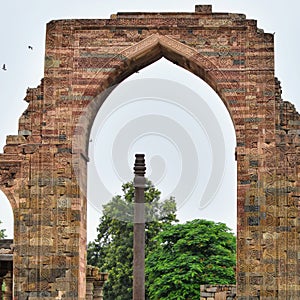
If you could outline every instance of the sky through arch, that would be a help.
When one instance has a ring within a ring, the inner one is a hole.
[[[1,209],[0,216],[0,221],[2,222],[0,225],[0,229],[5,229],[6,238],[8,238],[12,239],[13,237],[14,219],[13,215],[13,211],[10,203],[5,194],[1,191],[0,192],[0,205]]]

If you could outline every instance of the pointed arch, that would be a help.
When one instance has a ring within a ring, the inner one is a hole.
[[[210,59],[199,53],[196,49],[178,41],[171,37],[166,35],[154,34],[133,45],[128,47],[113,57],[98,71],[85,90],[82,98],[87,95],[92,95],[96,98],[86,107],[86,112],[89,117],[84,117],[85,121],[92,123],[100,107],[107,97],[116,86],[125,79],[134,73],[158,60],[163,57],[175,64],[191,72],[208,84],[219,96],[225,105],[234,124],[235,118],[236,108],[229,105],[227,99],[224,94],[224,90],[232,90],[234,94],[238,86],[237,82],[229,81],[226,74],[216,65]],[[105,74],[104,70],[109,63],[113,63],[115,59],[121,60],[122,63],[115,66],[114,73]],[[87,132],[86,137],[88,138],[92,124],[87,125]],[[95,93],[95,85],[98,86]]]

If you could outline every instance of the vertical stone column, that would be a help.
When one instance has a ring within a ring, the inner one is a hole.
[[[90,276],[87,276],[86,279],[86,298],[84,299],[89,300],[93,300],[93,296],[94,284],[94,278]]]
[[[144,154],[135,154],[136,158],[134,168],[135,177],[134,178],[135,195],[134,208],[134,225],[133,256],[133,300],[141,300],[145,299],[145,202],[144,198],[145,182],[145,177],[144,177],[146,168],[145,165]]]
[[[6,285],[5,291],[3,296],[3,300],[12,300],[12,286],[13,288],[12,279],[12,273],[10,270],[5,277],[4,279],[5,287]]]
[[[93,278],[89,277],[87,277],[86,282],[86,300],[93,300],[93,289],[94,287]]]
[[[99,280],[95,280],[94,285],[94,295],[93,299],[96,300],[103,300],[103,289],[104,281]]]
[[[107,281],[108,277],[108,273],[101,273],[99,272],[97,277],[96,278],[94,282],[94,300],[103,300],[103,287],[105,282]]]
[[[86,295],[85,300],[93,300],[94,280],[95,280],[93,272],[93,267],[91,266],[87,266],[86,271]]]

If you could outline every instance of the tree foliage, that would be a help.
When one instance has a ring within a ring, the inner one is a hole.
[[[0,229],[0,239],[2,239],[6,237],[5,231],[7,230],[5,229]],[[1,220],[0,223],[1,224],[2,224]]]
[[[194,220],[183,224],[178,224],[165,227],[163,231],[159,232],[156,238],[158,246],[148,254],[146,262],[146,268],[147,286],[150,299],[169,300],[175,300],[200,299],[200,284],[235,284],[236,244],[236,238],[230,230],[225,224],[204,220]]]
[[[103,215],[100,219],[100,223],[97,229],[98,234],[96,239],[88,244],[88,251],[87,256],[89,264],[99,267],[101,271],[109,273],[109,278],[104,287],[104,299],[111,300],[132,300],[132,273],[133,251],[133,218],[134,196],[134,191],[133,182],[122,185],[123,194],[112,198],[110,202],[103,206]],[[171,199],[164,201],[160,201],[160,193],[149,181],[145,192],[146,212],[146,216],[149,220],[146,224],[146,246],[145,251],[146,255],[157,246],[154,238],[162,229],[166,224],[170,224],[176,220],[176,206],[175,201]]]

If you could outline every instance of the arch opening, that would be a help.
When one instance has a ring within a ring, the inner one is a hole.
[[[200,202],[195,195],[185,203],[180,203],[178,212],[182,221],[197,218],[206,218],[225,223],[236,232],[236,166],[234,158],[235,136],[232,120],[217,94],[203,81],[191,73],[173,64],[164,58],[163,58],[127,78],[109,95],[99,110],[91,131],[89,142],[89,157],[88,178],[93,178],[93,182],[99,179],[98,184],[88,182],[88,240],[91,240],[95,233],[91,234],[91,228],[95,228],[95,220],[98,221],[101,210],[101,205],[108,201],[120,191],[121,184],[132,179],[131,166],[135,152],[145,149],[147,159],[147,147],[154,144],[147,133],[141,134],[140,130],[136,136],[128,132],[143,127],[147,130],[151,127],[151,117],[154,124],[163,121],[155,117],[155,113],[166,119],[170,117],[170,113],[166,113],[167,110],[173,111],[175,120],[178,116],[173,108],[175,100],[171,100],[172,95],[167,96],[162,92],[160,96],[165,99],[154,100],[147,97],[137,99],[136,94],[129,91],[133,88],[137,88],[140,81],[145,79],[149,85],[154,77],[153,89],[164,86],[157,86],[157,80],[161,80],[162,84],[167,80],[176,82],[180,85],[187,85],[196,91],[194,96],[203,97],[205,102],[209,102],[209,108],[217,115],[216,119],[221,123],[222,132],[226,137],[226,161],[224,165],[226,169],[222,178],[223,182],[220,187],[220,192],[206,208],[200,208]],[[201,121],[197,119],[198,127],[192,127],[191,120],[178,119],[173,123],[186,122],[187,129],[195,132],[190,132],[191,140],[195,140],[195,135],[201,135],[203,140],[208,143],[205,130]],[[156,167],[160,170],[165,163],[164,159],[156,156],[152,148],[149,153],[148,168]],[[163,103],[157,110],[133,114],[133,111],[142,111],[142,101],[146,107],[145,110],[152,106]],[[195,112],[183,107],[184,101],[178,105],[183,115],[188,116],[187,112],[195,118]],[[120,175],[117,170],[118,166],[113,165],[113,158],[120,159],[122,163]],[[196,150],[196,155],[208,154],[204,160],[209,158],[211,163],[212,157],[209,153],[211,145],[207,145],[207,150],[199,154]],[[98,194],[107,195],[101,200],[96,197],[93,186],[104,191]],[[227,210],[229,205],[231,213],[227,216],[213,215],[217,212],[223,212]],[[200,173],[202,184],[207,184],[208,180],[202,169]],[[132,142],[127,144],[121,139],[127,134],[132,138]],[[149,127],[138,123],[148,116]],[[149,131],[159,141],[164,144],[159,134]],[[125,153],[120,153],[120,145],[126,145]],[[192,204],[194,215],[188,216]],[[229,194],[228,199],[222,199],[224,194]],[[219,209],[222,204],[227,203],[223,210]],[[201,141],[197,141],[197,147],[201,148]],[[102,161],[97,163],[97,157],[102,157]],[[124,95],[129,93],[129,97],[124,100]],[[107,171],[101,174],[101,167]],[[121,142],[112,140],[120,138]],[[117,151],[110,148],[110,146],[118,149]],[[101,148],[105,140],[106,146]],[[151,166],[151,158],[155,159]],[[158,188],[164,185],[160,182]],[[203,169],[205,164],[202,157]],[[204,193],[198,189],[198,193]],[[131,157],[126,157],[127,153]],[[127,168],[126,173],[123,168]]]
[[[145,81],[147,86],[153,82],[152,89],[164,87],[156,84],[159,79],[164,86],[165,80],[173,80],[197,90],[215,113],[226,140],[225,151],[225,169],[221,184],[217,188],[218,192],[206,207],[201,208],[199,199],[203,194],[203,190],[195,188],[192,195],[183,204],[178,198],[177,205],[177,215],[181,223],[195,219],[205,219],[224,223],[236,233],[237,212],[236,207],[236,163],[234,159],[235,139],[235,134],[232,121],[225,107],[221,102],[217,94],[203,81],[189,72],[177,66],[163,58],[124,80],[107,98],[99,110],[91,131],[89,147],[88,184],[88,192],[87,197],[88,201],[87,228],[88,241],[94,240],[96,236],[96,231],[101,213],[101,206],[111,200],[114,195],[121,194],[120,188],[122,183],[132,180],[133,176],[132,170],[134,153],[146,153],[147,172],[154,173],[157,167],[160,176],[164,172],[162,164],[168,169],[168,164],[161,156],[171,156],[172,151],[168,147],[165,153],[161,153],[159,158],[154,148],[163,147],[165,141],[161,141],[161,133],[155,132],[158,127],[166,127],[169,122],[163,123],[163,120],[173,116],[175,125],[179,123],[184,127],[196,144],[196,156],[200,156],[199,147],[205,148],[207,142],[207,156],[201,159],[198,166],[203,170],[210,169],[206,162],[211,162],[209,141],[202,132],[206,130],[200,124],[195,128],[190,120],[184,120],[189,117],[186,111],[189,107],[182,107],[184,103],[177,104],[185,118],[177,119],[178,114],[174,108],[174,101],[161,91],[161,98],[153,100],[146,96],[138,98],[135,93],[131,93],[132,88],[138,88],[139,84]],[[174,182],[163,182],[164,178],[160,181],[161,177],[157,176],[155,184],[163,192],[170,185],[174,186]],[[205,180],[205,172],[201,172],[198,185],[208,184]],[[174,135],[179,135],[180,131],[173,126]],[[195,134],[202,137],[202,141],[195,141]],[[192,115],[200,118],[195,112],[188,111]],[[168,171],[175,173],[180,171],[172,169]],[[199,101],[199,110],[204,109]],[[155,109],[158,101],[162,105]],[[145,92],[145,85],[140,88]],[[143,133],[143,128],[150,131]],[[128,140],[132,142],[124,142],[124,138]],[[129,92],[130,98],[125,97]],[[128,173],[123,171],[127,167]],[[108,195],[100,199],[101,195]],[[166,83],[165,88],[170,88]],[[101,169],[105,170],[101,175]],[[173,135],[170,140],[174,141]],[[96,178],[100,181],[95,183]],[[169,108],[165,107],[167,102]],[[154,156],[154,161],[150,161]]]
[[[235,168],[234,154],[235,140],[235,134],[231,112],[226,104],[223,100],[220,92],[216,87],[216,85],[210,73],[205,71],[209,65],[212,71],[213,64],[199,55],[194,49],[170,38],[165,36],[152,35],[139,43],[138,50],[131,53],[131,49],[126,49],[122,55],[127,55],[127,60],[118,69],[113,80],[110,76],[108,84],[110,88],[105,90],[96,97],[93,105],[93,109],[89,111],[88,126],[88,131],[91,132],[92,124],[96,118],[97,112],[102,109],[107,102],[106,98],[109,98],[111,93],[115,95],[115,88],[119,89],[123,84],[136,79],[141,79],[141,75],[144,71],[151,70],[153,66],[162,62],[166,65],[173,66],[175,71],[179,69],[185,72],[181,79],[189,86],[192,77],[197,93],[201,93],[205,88],[207,93],[205,97],[212,97],[213,93],[216,100],[212,101],[208,101],[216,115],[222,112],[226,114],[226,118],[219,118],[227,121],[226,127],[231,127],[229,130],[233,138],[230,163]],[[171,74],[171,80],[177,81],[172,70],[173,69],[166,70],[165,76],[158,70],[156,74],[150,75],[154,78],[162,78],[169,80]],[[91,146],[95,139],[92,134],[86,134],[86,149],[86,153]],[[235,232],[236,228],[236,214],[230,218],[234,223],[230,222]],[[234,199],[236,199],[236,182],[235,180],[234,185],[228,184],[234,191]],[[230,175],[236,180],[236,168]],[[93,175],[88,177],[98,177],[97,171],[94,171]],[[234,203],[234,211],[236,212],[236,203]],[[222,100],[223,105],[220,105],[220,100]],[[112,85],[115,83],[122,83],[120,84]],[[230,144],[226,141],[227,146]],[[222,125],[221,127],[226,128]]]

